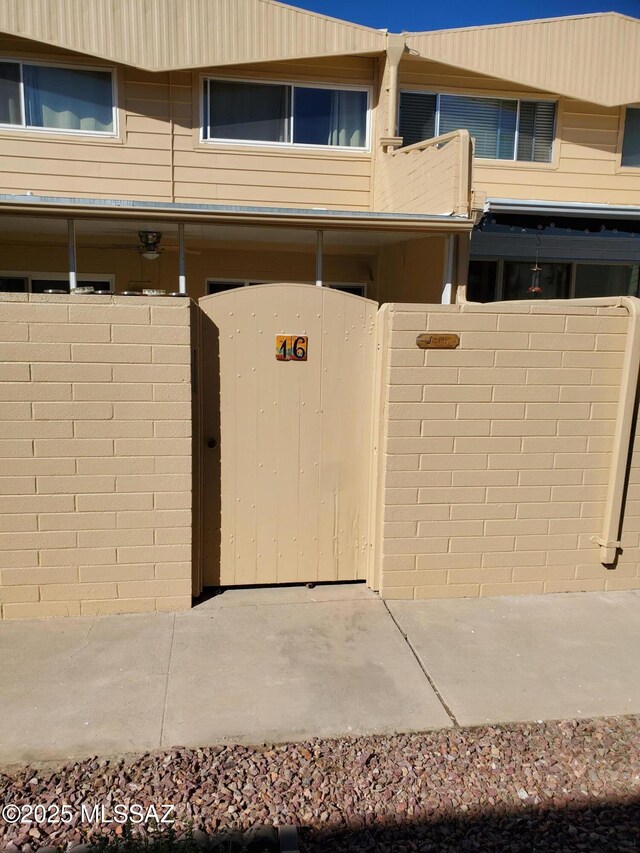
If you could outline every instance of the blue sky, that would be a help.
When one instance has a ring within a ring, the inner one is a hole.
[[[426,30],[459,27],[540,18],[608,11],[614,11],[640,18],[640,0],[539,0],[535,3],[512,0],[493,0],[484,3],[477,0],[393,0],[318,0],[289,0],[292,5],[377,28],[386,28],[393,32]]]

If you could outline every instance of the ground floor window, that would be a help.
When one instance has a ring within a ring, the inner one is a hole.
[[[224,291],[241,287],[259,284],[274,283],[267,281],[259,281],[244,279],[207,279],[206,284],[206,291],[208,295],[219,293]],[[366,294],[366,285],[358,283],[327,282],[325,286],[364,297]],[[300,282],[307,284],[313,284],[313,282]]]
[[[0,292],[27,293],[43,293],[49,290],[60,290],[69,291],[69,278],[67,274],[27,272],[6,272],[0,271]],[[91,286],[96,290],[105,290],[113,292],[115,288],[115,274],[89,274],[78,276],[78,287]]]
[[[639,265],[559,262],[542,260],[516,261],[501,259],[475,259],[470,261],[467,294],[469,301],[484,302],[512,300],[570,298],[583,298],[609,296],[638,295],[639,287],[640,269]]]

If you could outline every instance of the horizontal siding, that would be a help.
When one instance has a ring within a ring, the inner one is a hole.
[[[176,121],[174,140],[175,200],[235,204],[256,204],[268,206],[321,207],[340,209],[365,210],[370,209],[371,158],[369,154],[257,147],[194,142],[194,134],[188,122]],[[370,58],[338,57],[330,60],[305,61],[239,66],[232,69],[207,69],[193,74],[193,88],[199,93],[194,106],[191,87],[174,88],[174,99],[179,98],[183,108],[189,100],[188,110],[197,112],[201,75],[270,80],[372,85],[375,64]]]
[[[118,67],[120,139],[105,139],[32,131],[0,131],[0,192],[104,198],[143,199],[166,201],[172,198],[171,175],[171,142],[170,123],[164,118],[163,105],[169,105],[168,75],[163,75],[160,83],[156,82],[160,76]],[[0,40],[0,52],[6,56],[61,61],[80,64],[99,65],[97,60],[35,44],[25,40],[3,36]],[[135,82],[134,99],[129,92],[130,76]],[[144,97],[148,86],[155,97]]]
[[[121,138],[105,140],[25,131],[0,131],[0,192],[87,197],[273,206],[318,207],[363,210],[370,209],[371,155],[362,154],[225,146],[198,142],[200,72],[150,73],[131,68],[119,68]],[[301,61],[268,65],[269,70],[256,65],[235,68],[232,76],[338,83],[371,84],[375,62],[370,58],[338,57],[333,60]],[[25,40],[1,37],[0,52],[6,56],[51,59],[87,64],[87,57],[47,49],[43,52]],[[204,73],[220,73],[220,69],[210,69]]]
[[[237,184],[228,187],[203,185],[201,197],[196,195],[198,188],[191,184],[175,183],[176,200],[180,201],[187,199],[194,202],[247,205],[255,204],[266,207],[291,207],[308,208],[317,207],[351,209],[365,209],[365,204],[354,201],[354,193],[340,193],[334,188],[313,191],[313,205],[309,201],[310,191],[307,187],[299,188],[270,186],[264,187],[244,186]],[[368,199],[367,193],[362,200]]]
[[[571,202],[637,205],[640,197],[640,170],[619,170],[619,135],[622,111],[619,107],[609,108],[572,99],[559,98],[557,137],[557,165],[545,165],[476,160],[474,164],[474,189],[495,197]],[[550,93],[540,93],[507,82],[469,73],[432,62],[409,60],[401,68],[400,86],[422,86],[431,90],[520,97],[541,96],[548,97]]]

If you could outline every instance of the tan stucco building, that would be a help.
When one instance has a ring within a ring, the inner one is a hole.
[[[229,285],[290,279],[341,286],[378,300],[450,301],[452,288],[466,283],[470,248],[472,294],[481,300],[522,295],[530,284],[528,263],[539,258],[544,296],[597,295],[632,292],[637,285],[638,252],[630,239],[640,183],[638,100],[640,86],[632,57],[639,48],[639,22],[613,13],[499,26],[396,36],[262,0],[114,4],[105,0],[40,4],[30,0],[4,0],[0,5],[4,104],[0,115],[2,290],[39,291],[69,278],[67,219],[75,220],[76,270],[82,281],[117,291],[178,290],[180,225],[184,225],[186,289],[195,298]],[[139,232],[161,233],[159,258],[143,261]],[[322,268],[316,266],[317,231],[323,231]],[[595,43],[606,64],[590,62]],[[465,128],[476,142],[473,164]],[[472,218],[478,224],[470,246],[468,238]],[[564,63],[553,62],[561,44]]]

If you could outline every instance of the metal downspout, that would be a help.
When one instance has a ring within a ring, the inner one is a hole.
[[[187,291],[186,282],[185,242],[185,228],[184,223],[179,223],[178,227],[179,241],[179,267],[178,288],[178,292],[186,295]]]
[[[324,234],[322,230],[318,230],[316,236],[316,286],[322,287],[324,283],[323,277],[324,247]]]
[[[403,35],[389,34],[387,38],[387,44],[386,53],[387,57],[389,74],[388,79],[388,101],[387,130],[389,137],[395,137],[397,133],[398,109],[398,94],[399,66],[402,57],[406,49],[405,37]]]
[[[441,298],[441,304],[452,304],[453,273],[454,263],[454,253],[456,245],[456,236],[451,234],[446,237],[445,252],[445,265]]]
[[[76,240],[75,220],[70,218],[68,221],[68,256],[69,278],[69,286],[71,292],[77,288],[77,263]]]
[[[629,311],[629,322],[622,373],[620,394],[616,422],[607,495],[606,500],[602,535],[591,540],[600,545],[600,559],[602,564],[609,565],[614,563],[621,544],[619,538],[621,524],[622,508],[629,459],[632,451],[631,442],[640,368],[640,301],[636,298],[622,297],[620,303]]]

